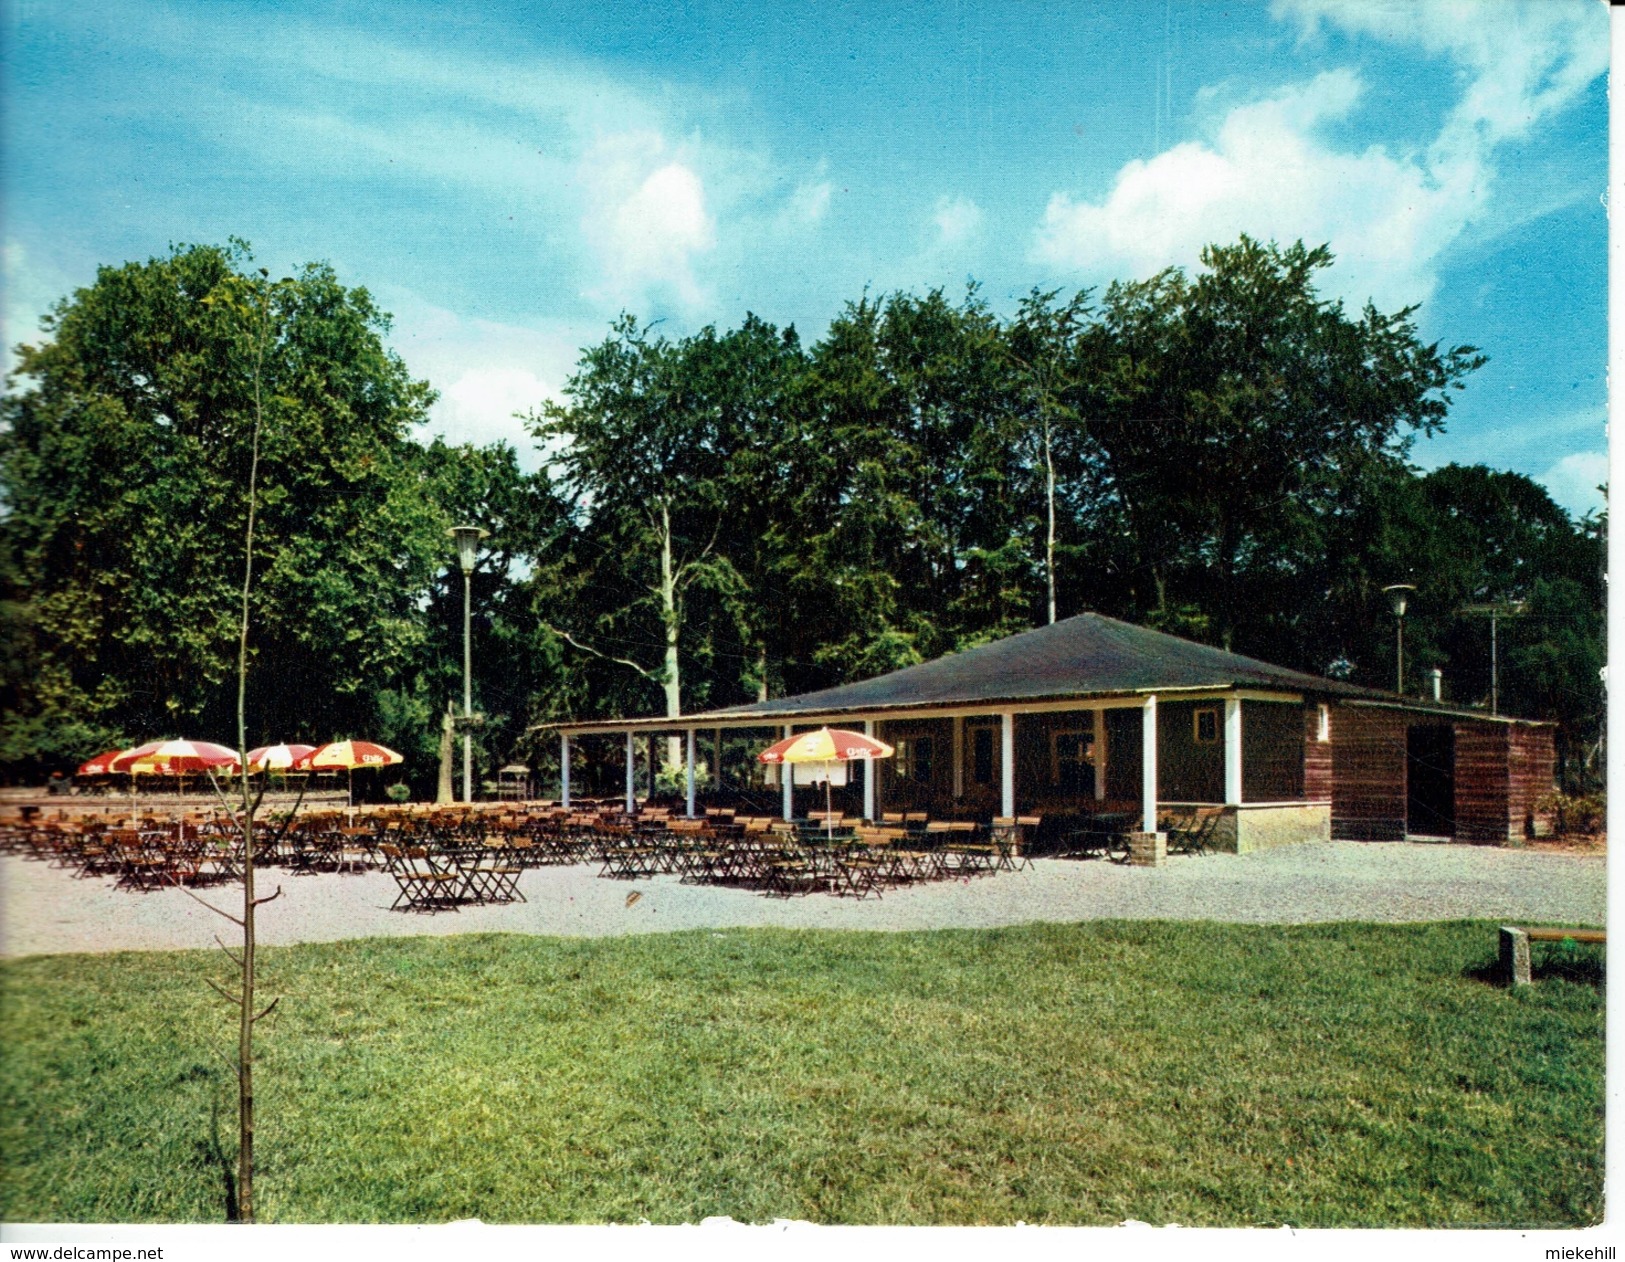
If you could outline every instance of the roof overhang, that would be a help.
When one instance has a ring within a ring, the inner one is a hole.
[[[1354,707],[1398,710],[1430,717],[1464,719],[1509,725],[1556,727],[1555,722],[1548,720],[1533,720],[1487,713],[1483,711],[1462,709],[1424,701],[1397,698],[1390,700],[1366,699],[1345,700],[1341,703]]]
[[[568,735],[680,732],[709,729],[774,728],[787,725],[813,727],[858,721],[888,722],[969,717],[992,717],[1002,713],[1035,714],[1097,709],[1138,708],[1151,696],[1190,701],[1232,698],[1287,704],[1301,704],[1305,696],[1301,693],[1236,686],[1190,685],[1119,692],[1078,694],[1074,697],[933,703],[914,706],[854,707],[842,709],[722,710],[689,715],[546,722],[529,726],[528,731],[554,731]]]

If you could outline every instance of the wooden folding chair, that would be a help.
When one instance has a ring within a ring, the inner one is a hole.
[[[459,868],[464,880],[463,895],[475,903],[504,903],[528,901],[518,888],[517,882],[523,870],[520,866],[503,861],[501,857],[488,851],[486,857],[480,858]]]
[[[382,847],[389,869],[399,888],[399,895],[389,910],[404,909],[418,911],[433,911],[448,908],[457,909],[463,895],[463,879],[461,874],[446,871],[433,861],[425,847],[415,846],[402,849],[391,844]]]

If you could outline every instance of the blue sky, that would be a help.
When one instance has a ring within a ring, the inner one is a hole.
[[[453,439],[529,441],[512,415],[558,393],[579,352],[626,309],[676,334],[757,314],[816,339],[843,303],[868,291],[961,289],[973,277],[1000,311],[1031,288],[1081,288],[1195,262],[1203,243],[1252,236],[1332,245],[1331,294],[1389,309],[1417,302],[1424,337],[1480,346],[1492,362],[1472,378],[1444,437],[1417,445],[1419,465],[1480,461],[1535,476],[1575,513],[1597,506],[1605,469],[1607,9],[1591,0],[1400,3],[1293,0],[1225,6],[1203,0],[928,5],[799,3],[378,5],[11,2],[5,13],[4,342],[28,341],[45,306],[93,278],[96,265],[163,254],[171,243],[247,238],[274,272],[323,259],[395,314],[394,346],[442,392],[431,428]]]

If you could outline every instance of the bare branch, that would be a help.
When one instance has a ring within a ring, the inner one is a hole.
[[[221,803],[222,809],[229,813],[233,810],[231,803],[226,797],[217,780],[212,767],[205,768],[210,783]]]
[[[205,982],[218,994],[230,1004],[234,1006],[240,1006],[242,1002],[241,995],[233,995],[209,978],[204,978]]]
[[[579,649],[604,659],[628,666],[650,681],[659,683],[661,677],[659,672],[652,671],[633,661],[607,653],[581,642],[569,633],[548,623],[542,622],[543,628]]]
[[[271,1014],[280,1002],[281,996],[278,996],[268,1005],[251,1019],[256,1022]]]
[[[214,906],[183,885],[179,885],[178,888],[203,906],[239,926],[243,925],[243,920]]]
[[[215,940],[224,953],[240,968],[242,967],[242,959],[241,955],[235,952],[222,941],[217,934]]]
[[[691,583],[697,575],[706,559],[713,551],[720,533],[722,519],[718,517],[711,538],[699,554],[680,563],[675,569],[673,585],[675,590],[681,590]]]
[[[254,899],[252,905],[257,907],[273,901],[281,895],[283,891],[281,886],[278,886],[276,890],[272,895]]]
[[[292,809],[280,822],[272,841],[272,847],[279,846],[287,832],[293,825],[305,794],[309,779],[308,775],[301,782],[298,796]]]

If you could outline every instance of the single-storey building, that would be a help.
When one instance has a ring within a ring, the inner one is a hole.
[[[686,737],[688,811],[696,811],[696,740],[704,733],[721,749],[723,730],[758,729],[763,743],[821,725],[856,728],[896,746],[895,757],[853,771],[842,798],[868,819],[885,810],[926,811],[934,818],[1057,817],[1128,807],[1143,833],[1156,834],[1160,812],[1189,804],[1222,805],[1218,845],[1240,851],[1311,838],[1386,840],[1422,836],[1492,843],[1520,840],[1536,827],[1535,800],[1554,785],[1555,753],[1553,725],[1461,710],[1280,667],[1096,614],[1088,613],[875,678],[800,695],[683,716],[552,723],[561,740],[561,792],[569,801],[572,741],[610,734],[624,739],[627,805],[635,802],[635,739],[640,735]],[[785,819],[797,808],[791,776],[780,787]]]

